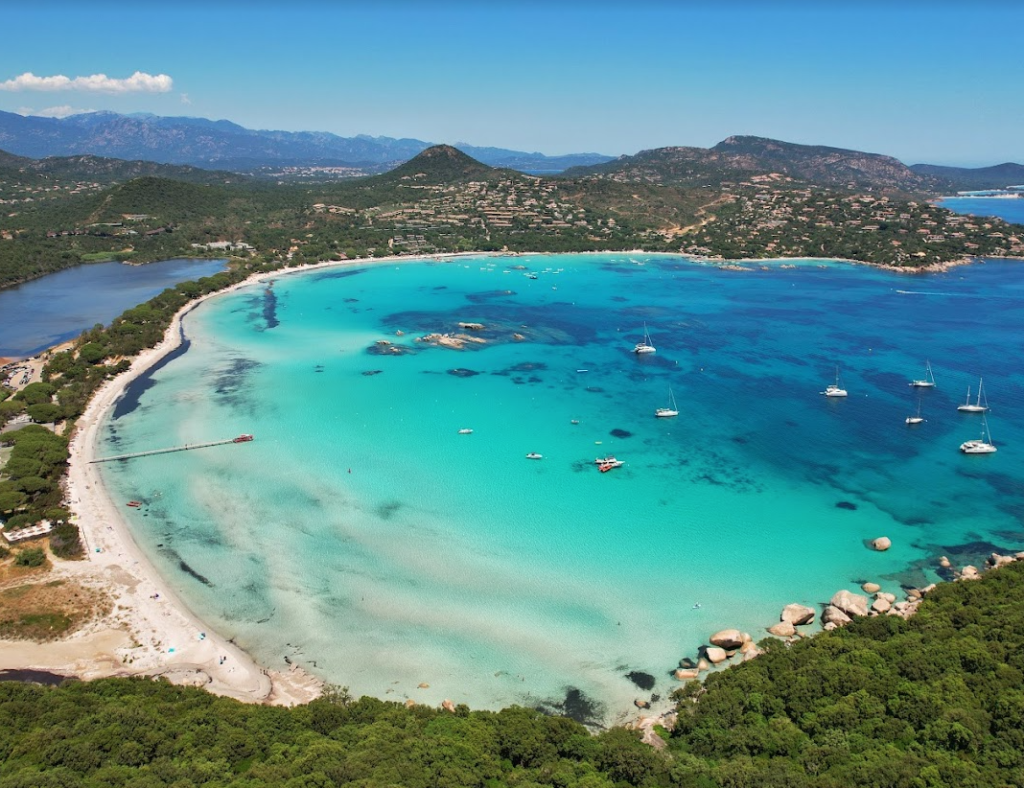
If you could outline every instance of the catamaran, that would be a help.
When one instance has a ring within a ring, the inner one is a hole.
[[[969,440],[960,445],[960,451],[966,454],[982,454],[995,453],[997,449],[992,442],[990,433],[987,424],[987,420],[983,414],[981,439]]]
[[[926,374],[924,379],[912,380],[909,385],[913,387],[926,388],[935,387],[935,382],[931,366],[929,361],[926,361]]]
[[[847,397],[848,395],[847,391],[840,386],[839,373],[838,365],[836,368],[836,376],[834,384],[829,384],[823,392],[820,392],[827,397]]]
[[[661,418],[674,417],[679,415],[678,407],[675,400],[671,387],[669,391],[670,395],[670,407],[665,407],[657,408],[655,412],[656,417]]]
[[[958,411],[974,413],[985,413],[988,409],[987,400],[983,406],[983,388],[982,379],[979,379],[979,384],[976,402],[972,405],[970,397],[970,387],[968,387],[966,402],[958,407]]]
[[[653,345],[645,322],[644,325],[644,340],[636,344],[633,352],[637,354],[646,354],[655,353],[656,349]]]

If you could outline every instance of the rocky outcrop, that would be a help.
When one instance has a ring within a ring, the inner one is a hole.
[[[855,594],[847,590],[841,590],[834,595],[830,601],[830,606],[837,608],[850,617],[859,616],[866,616],[868,613],[868,601],[867,597]]]
[[[961,580],[975,580],[980,578],[980,573],[976,567],[968,565],[961,570],[959,578]]]
[[[830,624],[837,626],[842,626],[849,623],[852,619],[841,609],[833,605],[829,605],[824,610],[821,618],[822,622],[826,627]],[[865,615],[866,613],[866,605],[865,607]]]
[[[715,633],[709,638],[709,642],[714,645],[728,650],[738,648],[745,642],[751,639],[749,635],[744,636],[738,629],[725,629]]]
[[[880,591],[880,587],[877,583],[871,582],[864,582],[861,587],[864,592],[868,594],[874,594]]]
[[[796,633],[796,629],[793,623],[787,621],[783,621],[768,628],[767,631],[774,636],[786,638],[794,636]]]
[[[454,713],[456,709],[453,701],[449,699],[445,699],[441,705],[443,710]]]
[[[796,626],[810,623],[814,620],[815,612],[813,608],[798,604],[794,603],[785,606],[780,616],[780,622],[788,622]]]
[[[705,648],[705,658],[711,663],[715,665],[725,661],[728,657],[725,649],[717,646],[710,646]]]
[[[877,551],[885,551],[891,548],[891,541],[888,537],[879,537],[873,540],[871,544],[872,548]]]
[[[677,680],[684,681],[698,678],[700,671],[696,668],[688,669],[680,668],[674,671],[674,675]]]
[[[873,614],[882,614],[887,612],[891,609],[892,604],[889,600],[882,598],[877,598],[872,602],[870,610]]]

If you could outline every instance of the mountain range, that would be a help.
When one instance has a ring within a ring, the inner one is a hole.
[[[412,158],[435,143],[406,138],[374,137],[363,135],[347,138],[324,132],[252,131],[229,121],[184,117],[164,117],[143,114],[123,115],[111,112],[84,113],[61,119],[26,116],[0,111],[0,150],[35,159],[56,156],[89,155],[236,171],[251,171],[259,168],[293,166],[349,167],[371,172],[387,169]],[[555,156],[458,143],[459,149],[488,165],[541,173],[559,172],[569,167],[601,163],[613,157],[592,153]]]

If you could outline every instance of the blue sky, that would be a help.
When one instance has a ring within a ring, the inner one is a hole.
[[[556,154],[585,151],[618,154],[671,145],[709,146],[734,133],[892,154],[903,161],[978,166],[1024,159],[1024,3],[1014,2],[717,2],[365,2],[153,2],[140,4],[36,1],[3,8],[5,33],[0,51],[0,111],[58,115],[83,109],[224,118],[250,128],[413,137],[432,142],[463,142]]]

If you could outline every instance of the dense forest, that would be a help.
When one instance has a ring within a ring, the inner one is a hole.
[[[790,644],[772,639],[761,656],[679,690],[677,723],[661,731],[667,747],[652,749],[633,731],[617,727],[594,735],[578,723],[520,707],[485,713],[460,706],[450,711],[363,698],[355,701],[341,688],[305,706],[286,708],[246,705],[199,691],[141,679],[113,679],[49,688],[0,681],[0,788],[58,787],[325,786],[520,787],[599,788],[626,786],[841,788],[890,786],[894,788],[1023,786],[1024,778],[1024,562],[987,572],[980,580],[944,584],[932,591],[910,621],[893,616],[857,619],[847,627]]]

